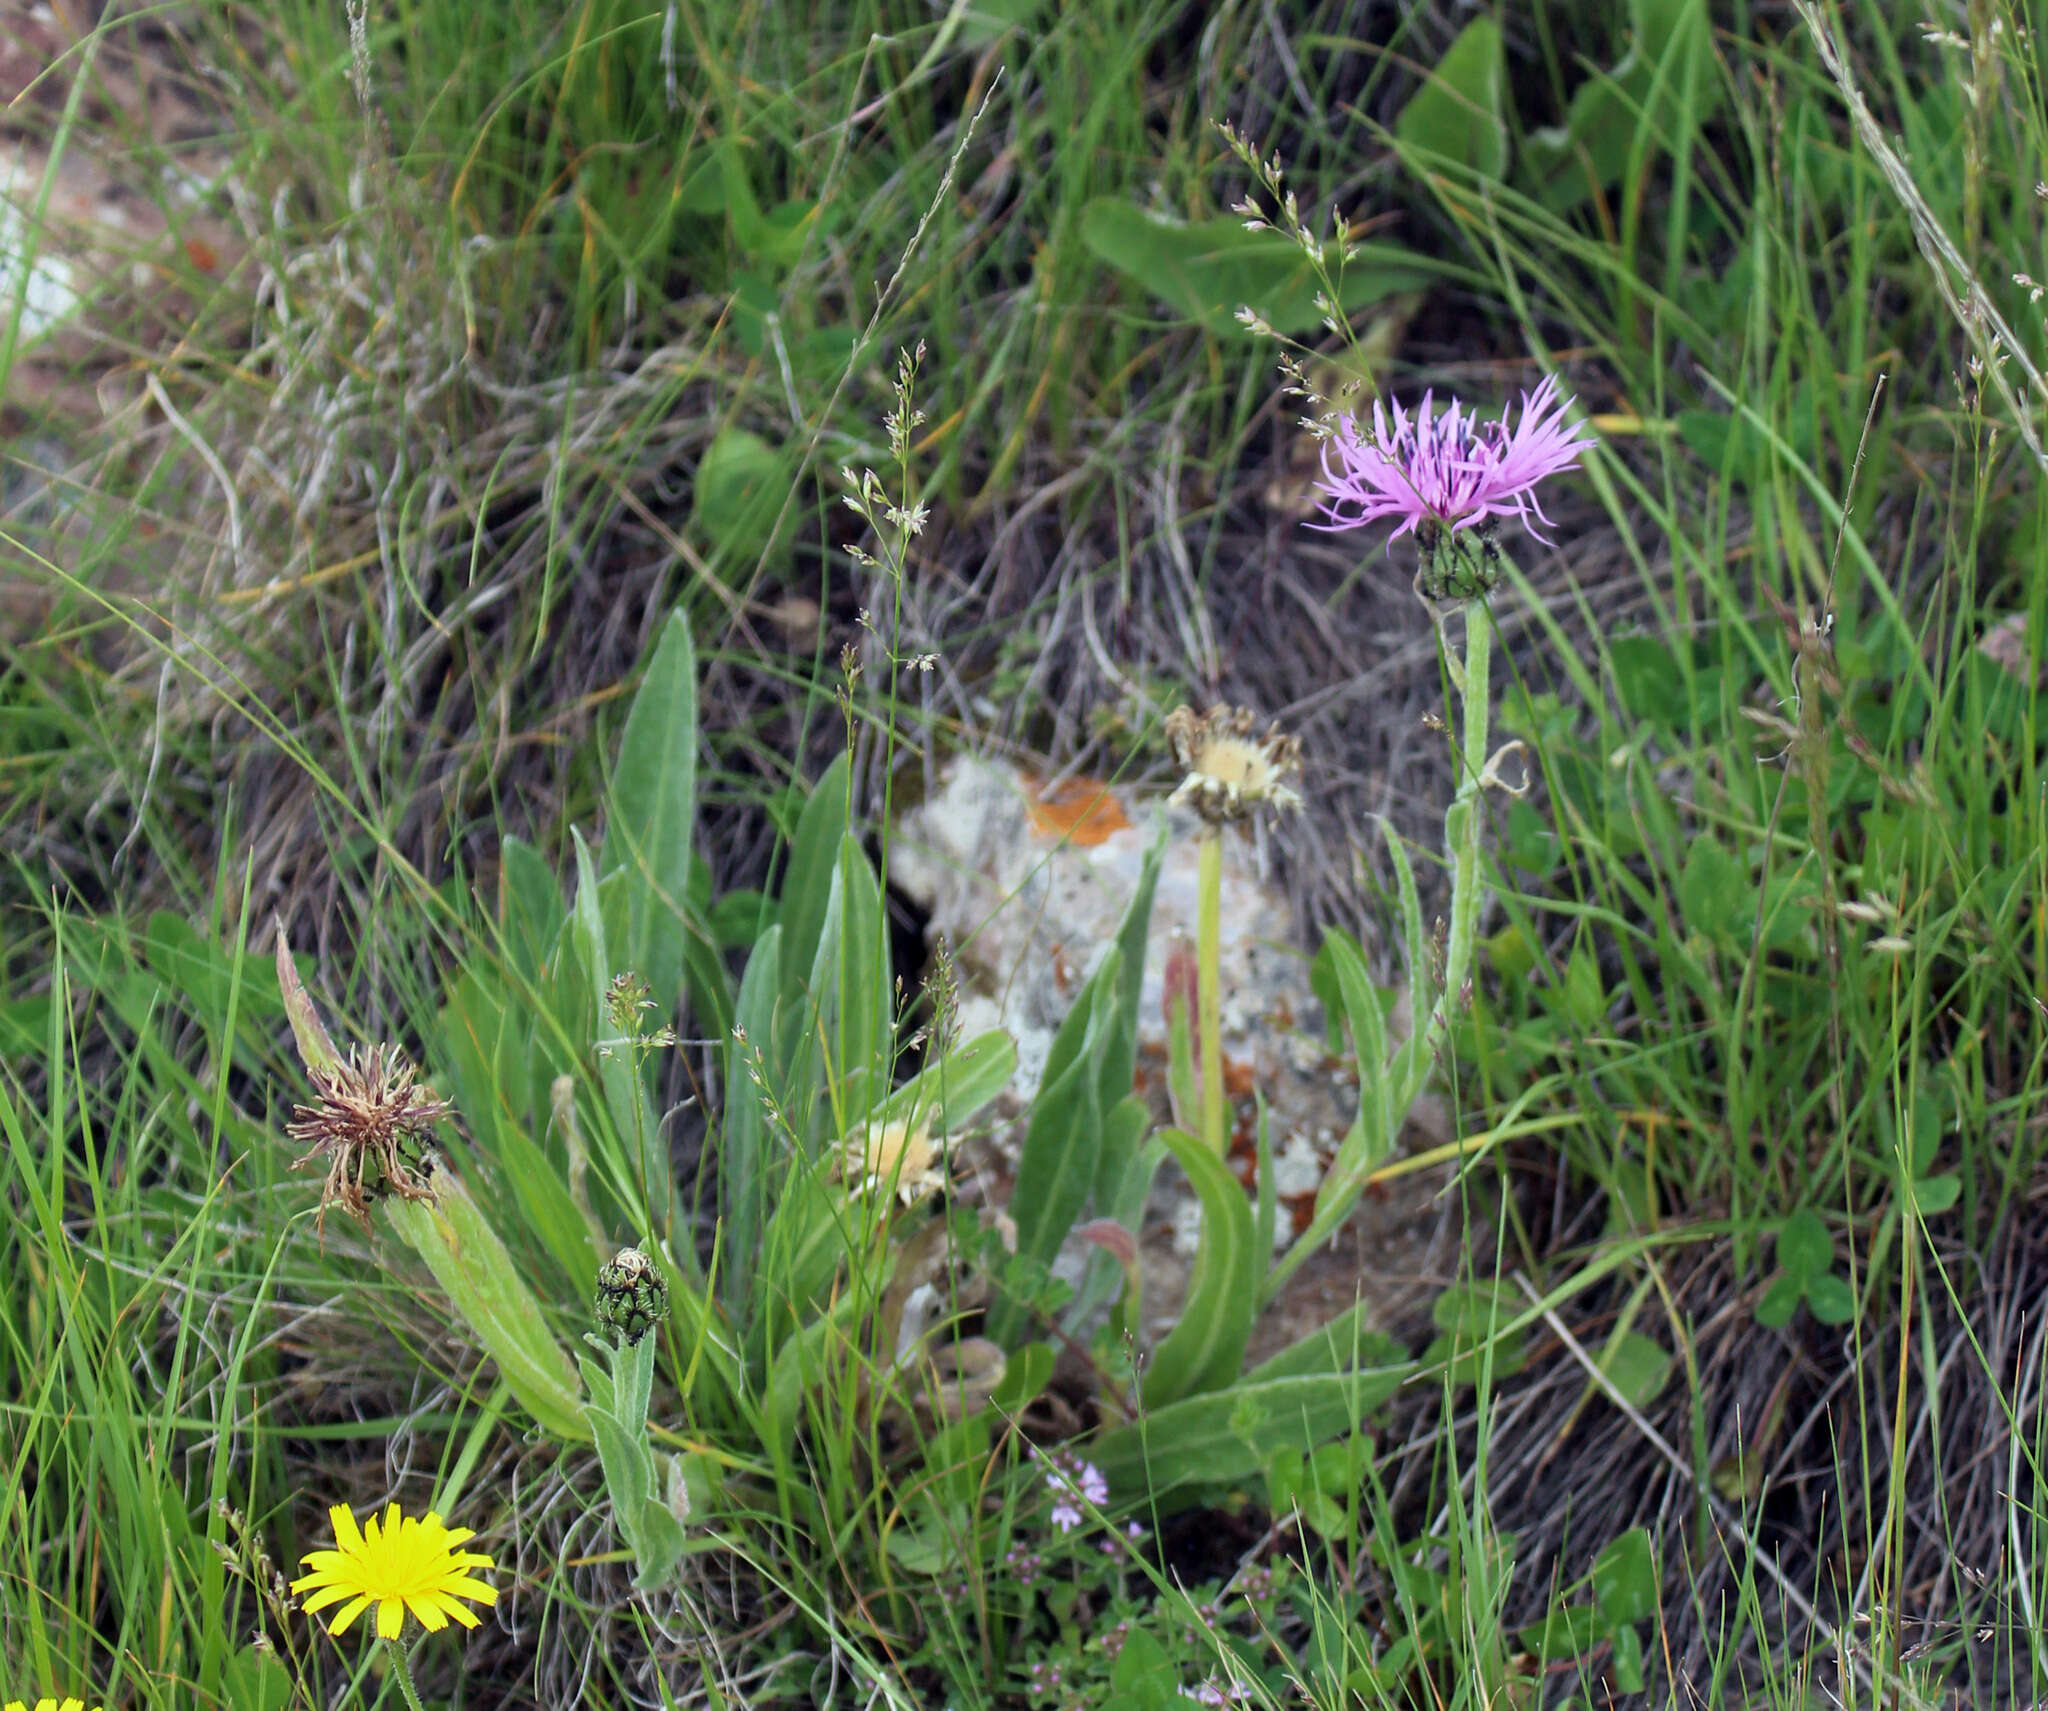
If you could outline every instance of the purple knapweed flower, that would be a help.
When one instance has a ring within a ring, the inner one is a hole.
[[[1434,598],[1451,591],[1465,597],[1489,590],[1498,575],[1494,520],[1514,516],[1542,540],[1537,524],[1550,525],[1533,494],[1542,479],[1576,465],[1590,439],[1584,428],[1564,421],[1571,399],[1559,397],[1554,377],[1546,377],[1532,393],[1524,393],[1520,423],[1511,429],[1506,409],[1498,421],[1484,421],[1458,400],[1437,414],[1430,392],[1412,416],[1396,402],[1390,410],[1376,400],[1370,436],[1353,416],[1344,415],[1322,449],[1323,530],[1347,530],[1395,519],[1391,540],[1415,531],[1424,551],[1423,591]],[[1476,551],[1464,550],[1456,536],[1463,530],[1477,531]]]
[[[1549,523],[1532,495],[1543,478],[1575,465],[1589,439],[1563,419],[1572,400],[1559,397],[1554,377],[1546,377],[1533,393],[1525,393],[1520,424],[1510,430],[1506,410],[1499,421],[1480,422],[1472,410],[1455,400],[1440,414],[1433,414],[1433,393],[1427,393],[1413,417],[1395,402],[1390,421],[1383,403],[1373,404],[1373,433],[1366,437],[1355,417],[1341,416],[1338,431],[1323,446],[1326,529],[1349,529],[1391,518],[1400,519],[1391,539],[1433,523],[1452,532],[1498,516]]]

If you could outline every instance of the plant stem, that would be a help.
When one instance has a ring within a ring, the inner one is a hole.
[[[1444,639],[1449,677],[1460,704],[1459,779],[1443,825],[1451,872],[1450,928],[1444,956],[1443,987],[1432,1002],[1418,1003],[1414,1025],[1422,1034],[1408,1074],[1391,1092],[1392,1123],[1384,1144],[1392,1146],[1441,1046],[1468,981],[1483,883],[1481,864],[1482,798],[1489,737],[1491,621],[1485,600],[1465,602],[1463,657]],[[1312,1252],[1337,1231],[1375,1172],[1376,1159],[1361,1153],[1350,1175],[1326,1179],[1319,1192],[1314,1220],[1268,1272],[1261,1289],[1261,1301],[1270,1301]],[[1429,947],[1422,939],[1418,917],[1407,952],[1411,971],[1428,968]],[[1360,1063],[1362,1101],[1368,1096],[1369,1074],[1388,1074],[1388,1066]],[[1347,1148],[1360,1132],[1355,1124]]]
[[[406,1649],[397,1639],[383,1639],[379,1641],[387,1650],[390,1663],[395,1673],[402,1692],[411,1711],[425,1711],[414,1682]]]
[[[1215,1154],[1222,1157],[1227,1147],[1220,1020],[1220,933],[1222,853],[1221,832],[1210,827],[1200,836],[1198,876],[1198,1010],[1202,1138]]]
[[[1463,604],[1464,656],[1461,667],[1454,662],[1453,678],[1461,700],[1461,769],[1455,796],[1446,817],[1446,840],[1452,864],[1451,920],[1445,958],[1444,989],[1439,999],[1437,1027],[1447,1029],[1469,976],[1481,893],[1480,848],[1483,813],[1481,780],[1488,760],[1490,697],[1491,618],[1485,599],[1473,599]]]

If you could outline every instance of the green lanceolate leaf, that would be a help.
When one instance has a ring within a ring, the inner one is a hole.
[[[784,931],[784,995],[793,1001],[802,999],[818,952],[841,844],[849,829],[850,766],[843,752],[832,763],[813,788],[798,819],[780,897],[779,918]],[[792,1009],[801,1014],[801,1006],[792,1001]]]
[[[724,1049],[725,1105],[720,1125],[718,1154],[726,1222],[722,1240],[721,1291],[735,1323],[744,1329],[748,1322],[762,1225],[770,1193],[769,1177],[783,1174],[773,1162],[763,1098],[782,1098],[766,1053],[775,1036],[775,1002],[781,986],[781,925],[771,927],[755,946],[742,977],[737,1003],[739,1032],[727,1038]],[[756,1082],[756,1074],[770,1083],[766,1090]]]
[[[1144,1150],[1151,1123],[1146,1102],[1133,1096],[1141,999],[1150,922],[1166,841],[1164,823],[1143,861],[1138,881],[1119,927],[1115,943],[1121,971],[1109,996],[1108,1034],[1102,1048],[1097,1097],[1103,1121],[1101,1142],[1096,1152],[1091,1198],[1096,1217],[1114,1219],[1134,1232],[1162,1152]],[[1092,1255],[1064,1321],[1070,1332],[1076,1331],[1096,1308],[1114,1296],[1123,1282],[1118,1265],[1105,1251]]]
[[[848,1222],[845,1196],[834,1180],[834,1161],[828,1157],[801,1163],[783,1175],[755,1256],[735,1255],[734,1264],[754,1264],[760,1272],[747,1358],[759,1370],[783,1340],[808,1322],[831,1297],[851,1246],[858,1240]]]
[[[537,984],[566,912],[560,884],[551,867],[532,845],[509,835],[501,842],[498,896],[498,912],[507,960],[521,979]]]
[[[887,1096],[872,1114],[872,1123],[899,1122],[928,1125],[935,1136],[956,1133],[1010,1084],[1018,1063],[1016,1046],[1006,1031],[994,1028],[951,1050]]]
[[[302,1062],[308,1073],[328,1073],[339,1066],[341,1059],[319,1015],[317,1007],[301,981],[291,957],[282,921],[274,916],[277,974],[286,1010]]]
[[[1099,1097],[1102,1110],[1109,1113],[1134,1090],[1139,1016],[1150,922],[1168,832],[1163,822],[1142,863],[1139,879],[1121,922],[1115,942],[1120,956],[1120,975],[1114,986],[1110,1034],[1105,1042],[1100,1071]],[[1097,1177],[1095,1191],[1098,1210],[1103,1209],[1118,1185],[1116,1178]],[[1112,1166],[1120,1175],[1121,1161],[1112,1161]]]
[[[1390,1335],[1373,1328],[1374,1311],[1369,1303],[1362,1302],[1306,1335],[1247,1374],[1249,1382],[1270,1382],[1285,1378],[1343,1373],[1358,1370],[1390,1368],[1402,1365],[1404,1350]]]
[[[602,872],[623,874],[626,927],[623,942],[610,946],[618,971],[631,971],[645,978],[665,1019],[679,996],[687,932],[687,897],[694,825],[698,725],[696,660],[687,618],[679,611],[669,618],[628,716],[609,795]]]
[[[1702,0],[1630,0],[1631,47],[1610,71],[1591,75],[1574,94],[1563,125],[1530,132],[1523,148],[1517,184],[1554,213],[1570,210],[1616,184],[1638,150],[1687,147],[1688,135],[1718,102],[1718,85],[1708,12]]]
[[[585,1414],[577,1372],[548,1329],[544,1314],[499,1237],[457,1178],[445,1168],[436,1174],[431,1202],[389,1196],[381,1203],[393,1228],[421,1258],[493,1361],[516,1399],[543,1429],[566,1442],[589,1442],[593,1434]]]
[[[757,1040],[793,1131],[808,1147],[814,1139],[814,1110],[824,1084],[824,1056],[818,1032],[819,1017],[827,1002],[825,968],[836,970],[838,937],[836,871],[842,844],[849,831],[849,766],[845,754],[837,757],[810,793],[799,816],[776,909],[782,932],[780,989],[771,1036]]]
[[[1148,1102],[1132,1094],[1116,1104],[1105,1116],[1093,1208],[1098,1219],[1113,1223],[1129,1236],[1134,1257],[1136,1234],[1156,1171],[1167,1155],[1163,1145],[1151,1138],[1152,1116]],[[1115,1298],[1129,1280],[1117,1246],[1107,1244],[1098,1236],[1081,1284],[1062,1319],[1069,1334],[1079,1334],[1098,1307]],[[1102,1183],[1112,1184],[1105,1194]]]
[[[638,1566],[636,1585],[648,1589],[664,1580],[687,1545],[683,1528],[660,1494],[655,1457],[645,1437],[656,1338],[646,1335],[633,1345],[580,1355],[579,1364],[590,1399],[586,1412],[595,1438],[615,1523]]]
[[[530,1135],[534,1127],[531,1100],[534,1047],[532,1014],[520,998],[505,988],[498,966],[481,959],[453,985],[440,1017],[441,1049],[454,1071],[461,1109],[475,1144],[511,1193],[521,1221],[540,1239],[561,1269],[560,1282],[582,1287],[595,1266],[610,1255],[593,1249],[591,1234],[554,1163]]]
[[[1405,149],[1464,165],[1484,177],[1498,179],[1505,170],[1509,142],[1503,109],[1504,66],[1500,28],[1491,18],[1479,17],[1465,27],[1397,117],[1393,133]]]
[[[1312,1222],[1265,1278],[1262,1298],[1270,1300],[1302,1261],[1340,1227],[1364,1190],[1371,1175],[1389,1156],[1415,1091],[1395,1084],[1398,1066],[1389,1063],[1384,1019],[1379,999],[1360,958],[1346,936],[1332,934],[1323,948],[1336,978],[1346,1024],[1354,1042],[1360,1083],[1359,1110],[1318,1190]]]
[[[1017,1260],[1022,1270],[1047,1270],[1090,1196],[1103,1135],[1104,1115],[1100,1100],[1101,1068],[1107,1040],[1114,1027],[1113,1013],[1122,962],[1121,952],[1113,945],[1077,998],[1055,1036],[1022,1145],[1010,1212],[1017,1229]],[[1005,1297],[990,1311],[988,1335],[1008,1348],[1026,1327],[1025,1311],[1018,1301]]]
[[[859,1128],[887,1090],[893,1059],[893,1019],[888,940],[879,881],[857,839],[849,832],[842,837],[832,881],[832,894],[812,973],[812,990],[818,1001],[822,1034],[830,1049],[829,1073],[837,1128],[843,1135]]]
[[[629,1046],[612,1039],[606,1004],[612,973],[600,883],[591,853],[578,831],[572,830],[578,881],[569,923],[589,983],[590,1013],[601,1040],[595,1048],[597,1074],[620,1149],[612,1157],[614,1186],[636,1220],[665,1235],[674,1223],[675,1192],[666,1145]]]
[[[1236,315],[1241,307],[1250,307],[1280,334],[1303,333],[1319,326],[1324,316],[1314,300],[1321,287],[1312,263],[1299,245],[1278,230],[1247,231],[1241,219],[1227,216],[1187,223],[1150,212],[1117,196],[1090,201],[1081,211],[1081,239],[1090,251],[1190,320],[1219,336],[1234,339],[1252,336]],[[1341,268],[1340,295],[1346,311],[1357,311],[1394,294],[1426,286],[1455,269],[1393,244],[1367,242],[1353,246],[1352,259],[1343,261],[1336,245],[1328,246],[1327,267],[1333,275]]]
[[[641,1553],[639,1517],[655,1491],[652,1455],[644,1441],[635,1437],[618,1418],[605,1410],[592,1409],[589,1416],[598,1448],[608,1496],[620,1531],[637,1558]]]
[[[1245,1194],[1229,1167],[1200,1141],[1177,1129],[1164,1129],[1159,1137],[1180,1163],[1198,1197],[1203,1221],[1187,1299],[1178,1324],[1154,1353],[1144,1376],[1143,1399],[1147,1410],[1160,1409],[1185,1397],[1222,1389],[1237,1378],[1258,1306],[1257,1283],[1262,1269],[1252,1211]]]
[[[1291,1448],[1305,1454],[1324,1442],[1356,1429],[1368,1413],[1388,1399],[1415,1368],[1403,1365],[1331,1374],[1302,1374],[1262,1379],[1255,1373],[1227,1389],[1181,1400],[1104,1434],[1087,1452],[1120,1499],[1150,1497],[1166,1508],[1192,1500],[1200,1487],[1234,1484],[1259,1473],[1274,1452]]]

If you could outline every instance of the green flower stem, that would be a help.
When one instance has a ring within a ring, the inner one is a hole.
[[[400,1641],[392,1639],[380,1639],[379,1643],[386,1648],[389,1662],[395,1674],[404,1697],[411,1711],[425,1711],[410,1670],[409,1655]]]
[[[1202,1139],[1218,1157],[1227,1149],[1220,1019],[1220,937],[1222,849],[1220,829],[1205,828],[1199,840],[1198,893],[1198,1012]]]
[[[1445,958],[1444,989],[1439,999],[1438,1030],[1448,1027],[1469,975],[1481,893],[1480,842],[1483,821],[1482,780],[1488,759],[1492,627],[1487,602],[1482,598],[1464,602],[1464,659],[1453,675],[1462,703],[1462,761],[1456,793],[1446,817],[1446,839],[1452,863],[1451,919]]]
[[[1382,1142],[1391,1148],[1438,1055],[1469,977],[1483,883],[1480,846],[1484,815],[1482,782],[1488,759],[1492,628],[1486,601],[1482,598],[1465,601],[1463,658],[1445,637],[1447,671],[1460,706],[1460,777],[1444,822],[1444,839],[1451,870],[1450,927],[1444,957],[1443,988],[1416,1019],[1420,1051],[1396,1053],[1394,1064],[1407,1064],[1406,1076],[1391,1089],[1392,1131]],[[1369,1182],[1414,1167],[1414,1159],[1374,1169],[1372,1159],[1364,1158],[1345,1174],[1332,1173],[1319,1190],[1313,1221],[1269,1271],[1261,1288],[1261,1300],[1270,1301],[1308,1257],[1336,1232]],[[1429,951],[1417,920],[1407,952],[1411,970],[1427,970]],[[1361,1063],[1362,1099],[1369,1067]],[[1355,1128],[1347,1148],[1361,1131]]]

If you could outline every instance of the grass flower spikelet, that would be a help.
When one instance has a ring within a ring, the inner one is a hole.
[[[492,1557],[456,1548],[474,1536],[473,1529],[448,1527],[435,1512],[408,1518],[393,1501],[380,1522],[375,1516],[362,1528],[346,1505],[329,1509],[338,1548],[307,1553],[302,1562],[309,1572],[291,1583],[293,1593],[311,1593],[302,1606],[310,1614],[340,1603],[344,1605],[329,1621],[330,1632],[339,1637],[372,1603],[377,1606],[376,1627],[380,1639],[397,1640],[409,1610],[430,1633],[445,1628],[451,1618],[474,1629],[480,1620],[461,1600],[495,1605],[498,1590],[468,1574],[470,1569],[494,1567]]]
[[[1534,499],[1534,489],[1544,478],[1576,465],[1589,441],[1583,428],[1564,421],[1572,400],[1559,396],[1554,378],[1546,377],[1533,393],[1524,393],[1521,421],[1511,429],[1505,409],[1499,421],[1480,421],[1475,412],[1455,399],[1439,414],[1428,392],[1412,416],[1396,402],[1390,411],[1375,401],[1370,436],[1353,416],[1340,416],[1337,433],[1323,442],[1323,475],[1317,485],[1324,497],[1325,530],[1347,530],[1393,519],[1397,524],[1390,539],[1415,531],[1453,533],[1493,518],[1516,517],[1536,534],[1535,522],[1549,523]]]

